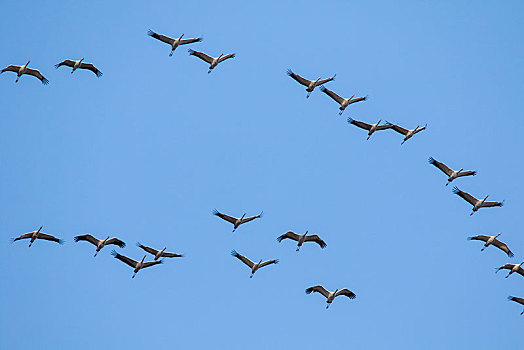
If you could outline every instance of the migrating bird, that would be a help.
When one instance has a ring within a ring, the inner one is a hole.
[[[76,61],[67,59],[55,65],[56,70],[57,69],[62,66],[67,66],[72,68],[71,74],[73,74],[74,73],[76,69],[86,69],[91,71],[98,77],[100,77],[104,74],[99,70],[91,63],[89,63],[83,62],[84,58],[81,59]]]
[[[512,274],[516,272],[521,275],[524,276],[524,268],[523,270],[521,266],[524,262],[524,261],[519,264],[506,264],[496,269],[496,273],[497,272],[503,269],[510,270],[509,274],[504,278],[507,278]]]
[[[435,160],[434,158],[430,157],[429,158],[428,162],[436,167],[446,174],[448,178],[446,185],[447,186],[455,179],[459,177],[466,176],[473,176],[477,174],[477,173],[478,172],[469,170],[467,171],[463,171],[463,168],[457,171],[453,170],[443,163]]]
[[[49,84],[49,81],[41,74],[39,70],[35,69],[28,68],[28,64],[31,62],[29,60],[25,65],[21,66],[14,65],[10,65],[0,71],[0,74],[9,71],[17,73],[17,77],[15,82],[18,82],[19,78],[23,75],[26,74],[31,75],[37,78],[45,85]]]
[[[144,256],[140,262],[132,259],[126,256],[119,254],[114,250],[112,250],[111,254],[117,259],[134,268],[134,273],[132,277],[133,278],[135,277],[138,272],[142,269],[153,266],[158,264],[162,264],[163,262],[162,260],[150,261],[144,262],[146,255],[144,255]]]
[[[245,264],[250,268],[251,268],[251,273],[250,278],[252,278],[255,272],[259,269],[268,265],[275,264],[276,264],[280,261],[277,259],[275,259],[262,262],[262,258],[258,263],[255,263],[246,257],[238,253],[234,250],[232,250],[231,255],[237,258]]]
[[[89,234],[84,234],[86,235],[81,235],[74,237],[74,241],[77,242],[82,241],[86,241],[96,246],[97,247],[94,256],[96,257],[98,253],[104,246],[109,245],[116,245],[121,248],[123,248],[127,245],[124,242],[116,238],[111,238],[110,240],[110,236],[107,236],[106,239],[102,240],[98,239],[93,236]]]
[[[170,56],[172,56],[176,48],[180,45],[190,44],[193,43],[202,41],[203,39],[202,37],[194,38],[183,39],[181,38],[185,35],[183,34],[178,38],[173,38],[160,34],[156,33],[151,30],[149,30],[147,34],[152,37],[158,40],[168,44],[171,46],[171,51],[169,55]]]
[[[246,223],[255,219],[260,218],[264,215],[262,211],[259,215],[249,217],[245,217],[246,213],[245,213],[239,218],[235,218],[225,214],[219,212],[215,209],[213,212],[213,214],[223,219],[224,220],[229,222],[233,224],[234,226],[233,232],[242,224]]]
[[[427,123],[424,127],[420,127],[420,125],[418,125],[415,129],[409,130],[411,129],[406,129],[400,126],[386,121],[387,124],[390,124],[392,129],[397,132],[405,136],[404,140],[400,143],[403,144],[409,139],[419,132],[425,130],[427,126]]]
[[[335,79],[336,75],[336,73],[333,77],[321,80],[321,77],[318,77],[318,79],[314,81],[309,80],[304,78],[299,75],[292,72],[291,69],[287,69],[287,74],[296,81],[302,85],[307,87],[306,91],[308,92],[306,98],[309,98],[315,87],[320,86],[326,83]]]
[[[51,235],[41,232],[41,230],[43,227],[42,225],[38,230],[26,233],[18,237],[12,239],[12,243],[13,242],[24,239],[30,239],[30,242],[28,247],[32,247],[31,246],[36,239],[41,239],[59,243],[59,244],[63,244],[63,240],[57,238]]]
[[[314,242],[318,244],[322,249],[326,247],[327,246],[325,242],[317,235],[316,234],[310,235],[308,235],[308,231],[306,231],[303,235],[295,233],[292,231],[288,231],[277,238],[277,241],[280,242],[284,239],[290,239],[298,242],[296,250],[297,252],[301,249],[300,248],[304,242]]]
[[[330,305],[336,297],[342,295],[347,297],[351,299],[355,299],[356,297],[355,293],[345,288],[340,290],[336,289],[334,292],[330,292],[325,289],[322,285],[318,285],[316,286],[310,287],[305,290],[306,294],[310,294],[314,292],[322,294],[323,296],[327,298],[327,302],[326,309],[328,309]]]
[[[461,191],[456,185],[453,189],[453,193],[458,195],[468,202],[472,205],[473,205],[473,210],[470,216],[472,215],[481,208],[486,207],[502,207],[504,204],[504,202],[491,201],[487,201],[485,200],[489,197],[489,193],[484,199],[481,200],[474,197],[470,194],[466,192]]]
[[[208,55],[202,52],[197,51],[190,49],[188,51],[190,55],[196,56],[197,57],[210,64],[209,71],[208,69],[208,74],[220,63],[230,58],[234,58],[235,57],[235,53],[224,55],[223,53],[219,56],[215,58]]]
[[[512,296],[508,296],[508,300],[516,302],[522,305],[524,305],[524,298],[516,297]],[[523,310],[520,315],[523,315],[524,314],[524,310]]]
[[[360,97],[354,98],[355,95],[353,95],[349,98],[347,99],[343,98],[334,92],[328,89],[321,85],[320,90],[326,94],[338,103],[340,104],[340,110],[339,115],[342,115],[343,111],[345,110],[347,106],[354,103],[367,100],[367,96],[365,97]]]
[[[356,126],[363,129],[368,130],[368,134],[367,141],[375,131],[384,130],[392,128],[392,126],[388,124],[379,125],[381,121],[381,119],[380,118],[376,124],[368,124],[364,122],[358,121],[355,120],[350,117],[348,117],[347,122]]]
[[[478,235],[476,236],[466,238],[469,240],[479,240],[485,242],[484,247],[480,251],[484,251],[488,246],[493,245],[506,253],[509,257],[513,257],[514,255],[506,244],[497,239],[502,233],[500,233],[495,236]]]
[[[161,250],[157,250],[147,246],[142,245],[140,242],[137,242],[137,246],[147,252],[153,255],[154,255],[154,259],[155,261],[162,257],[174,258],[175,257],[183,257],[183,255],[174,253],[166,252],[165,251],[166,247],[165,247]]]

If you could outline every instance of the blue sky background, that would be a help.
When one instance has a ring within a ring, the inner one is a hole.
[[[30,63],[51,81],[48,87],[24,75],[16,85],[14,73],[0,74],[0,253],[2,257],[0,284],[0,342],[5,349],[181,348],[204,349],[312,349],[317,347],[469,349],[520,348],[523,340],[521,306],[505,301],[508,295],[524,296],[524,279],[517,275],[504,279],[505,273],[494,274],[494,267],[524,259],[522,228],[521,134],[524,87],[523,3],[519,1],[491,2],[307,2],[285,1],[272,4],[256,2],[128,2],[65,2],[3,3],[1,65]],[[132,269],[111,257],[107,247],[95,258],[93,245],[72,242],[74,235],[116,236],[128,243],[121,253],[139,260],[143,255],[135,241],[187,255],[144,271],[131,280]],[[480,197],[506,201],[506,207],[481,210],[470,218],[471,206],[450,192],[445,175],[426,163],[429,155],[455,168],[476,169],[479,175],[455,181],[460,188]],[[189,47],[215,55],[236,51],[237,57],[221,64],[208,76],[206,63],[188,55],[186,45],[169,57],[170,47],[145,35],[148,29],[175,37],[204,35],[204,41]],[[327,87],[344,96],[369,95],[368,101],[350,106],[339,118],[337,104],[318,90],[306,101],[304,88],[285,75],[287,67],[308,78],[338,75]],[[346,123],[347,116],[372,123],[381,118],[412,128],[427,123],[429,128],[401,146],[402,137],[391,131],[379,132],[366,142],[366,132]],[[325,250],[307,244],[298,254],[292,241],[277,243],[276,237],[288,230],[318,232],[328,244]],[[321,295],[305,295],[305,288],[320,283],[330,290],[347,287],[357,294],[357,300],[337,299],[328,311]],[[467,235],[500,233],[516,254],[511,260],[493,246],[481,253],[481,242],[466,242]],[[27,240],[10,245],[9,238],[40,227],[66,240],[63,246],[39,240],[29,249]],[[262,269],[250,280],[248,268],[229,255],[233,248],[255,260],[280,258],[280,264]],[[211,214],[213,208],[237,216],[265,211],[265,217],[231,232],[232,226]],[[82,58],[98,66],[105,75],[98,80],[91,72],[52,68],[60,60]]]

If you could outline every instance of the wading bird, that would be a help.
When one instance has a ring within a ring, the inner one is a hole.
[[[327,302],[326,309],[328,309],[330,305],[336,297],[342,295],[347,297],[351,299],[355,299],[356,295],[352,292],[346,288],[339,290],[338,289],[333,292],[330,292],[326,290],[323,286],[319,285],[311,287],[310,287],[305,290],[306,294],[310,294],[314,292],[322,294],[323,296],[327,298]]]
[[[81,235],[74,237],[74,241],[77,242],[82,241],[86,241],[96,246],[97,247],[94,256],[96,257],[98,253],[104,246],[109,245],[116,245],[121,248],[123,248],[127,245],[124,242],[116,238],[111,238],[110,240],[110,236],[107,236],[107,238],[103,240],[98,239],[93,236],[89,234],[84,234],[86,235]]]
[[[338,103],[340,104],[340,110],[339,115],[342,115],[343,111],[345,110],[347,106],[354,103],[367,100],[367,96],[365,97],[360,97],[354,98],[355,95],[353,95],[349,98],[347,99],[343,98],[334,92],[328,89],[321,85],[320,90],[330,97]]]
[[[215,58],[208,55],[202,52],[194,51],[196,50],[189,49],[188,51],[190,55],[196,56],[197,57],[210,64],[210,66],[208,72],[209,73],[220,63],[230,58],[234,58],[235,57],[235,53],[224,55],[223,53],[218,57]]]
[[[172,258],[177,257],[183,257],[183,255],[174,253],[166,252],[165,251],[166,247],[165,247],[161,250],[157,250],[147,246],[142,245],[140,242],[137,242],[137,246],[147,252],[153,255],[154,255],[154,259],[155,261],[162,257]]]
[[[448,179],[446,185],[447,186],[455,179],[459,177],[468,176],[473,176],[477,174],[477,173],[478,172],[469,170],[467,171],[463,171],[463,168],[457,171],[453,170],[443,163],[438,161],[431,157],[430,156],[428,162],[433,165],[439,169],[448,176]]]
[[[84,58],[81,59],[76,61],[67,59],[55,65],[56,70],[57,69],[62,66],[67,66],[72,68],[71,74],[73,74],[74,73],[76,69],[86,69],[91,71],[98,77],[100,77],[104,74],[99,70],[91,63],[89,63],[83,62]]]
[[[508,300],[516,302],[522,305],[524,305],[524,298],[516,297],[512,296],[508,296]],[[524,310],[523,310],[520,315],[523,315],[524,314]]]
[[[138,272],[142,269],[153,266],[158,264],[162,264],[163,262],[164,261],[160,260],[144,262],[146,255],[144,255],[144,256],[140,262],[132,259],[126,256],[118,254],[115,250],[112,250],[111,254],[117,259],[134,268],[134,273],[132,277],[133,278],[135,277]]]
[[[506,244],[502,242],[497,239],[502,233],[500,233],[495,236],[478,235],[476,236],[466,238],[469,240],[477,240],[485,242],[484,247],[480,251],[484,251],[488,246],[493,245],[506,253],[509,257],[513,257],[514,255]]]
[[[202,37],[194,38],[183,39],[181,38],[185,35],[183,34],[178,38],[173,38],[160,34],[156,33],[151,30],[149,30],[147,34],[152,37],[158,40],[168,44],[171,46],[171,51],[169,55],[170,56],[172,56],[176,48],[180,45],[190,44],[193,43],[202,41],[203,39]]]
[[[255,263],[246,257],[238,253],[234,250],[232,250],[231,255],[237,258],[245,264],[250,268],[251,268],[251,273],[250,278],[252,278],[255,272],[259,269],[268,265],[275,264],[276,264],[280,261],[277,259],[275,259],[262,262],[262,258],[258,263]]]
[[[29,60],[25,65],[21,66],[14,65],[10,65],[0,71],[0,74],[8,71],[17,73],[17,77],[15,82],[19,82],[18,81],[22,75],[26,74],[31,75],[37,78],[45,85],[49,84],[49,81],[41,74],[39,70],[28,68],[28,64],[31,62]]]
[[[302,85],[307,87],[306,91],[308,92],[306,98],[309,98],[315,87],[320,86],[326,83],[335,79],[336,73],[333,77],[321,80],[321,77],[318,77],[318,79],[314,81],[310,80],[304,78],[299,75],[292,72],[291,69],[287,69],[287,74],[296,81]]]
[[[298,242],[296,250],[297,252],[301,249],[300,248],[304,242],[314,242],[318,244],[321,248],[325,248],[327,246],[325,242],[317,235],[316,234],[310,235],[308,235],[308,231],[307,231],[303,234],[298,234],[291,231],[288,231],[277,238],[277,241],[280,242],[284,239],[290,239]]]
[[[26,233],[18,237],[12,239],[12,243],[13,242],[24,239],[30,239],[30,242],[28,247],[32,247],[31,246],[36,239],[41,239],[63,244],[63,240],[57,238],[51,235],[41,232],[41,230],[43,227],[42,225],[38,230]]]
[[[524,262],[524,261],[519,264],[506,264],[496,269],[496,273],[497,272],[503,269],[510,270],[509,274],[504,278],[508,278],[511,275],[516,272],[521,275],[524,276],[524,268],[523,270],[521,266]]]
[[[425,130],[427,126],[427,123],[423,128],[418,125],[415,129],[409,130],[411,129],[406,129],[400,126],[386,121],[387,124],[390,124],[392,129],[397,132],[405,136],[404,140],[400,143],[403,144],[409,139],[419,132]]]
[[[489,197],[489,193],[484,199],[481,200],[474,197],[470,194],[466,192],[461,191],[456,185],[453,189],[453,193],[458,195],[461,197],[473,206],[473,210],[470,216],[472,215],[481,208],[486,207],[502,207],[504,204],[504,202],[491,201],[487,201],[485,200]]]
[[[245,213],[239,218],[235,218],[225,214],[219,212],[215,209],[213,212],[213,214],[223,219],[224,220],[229,222],[233,224],[234,226],[233,232],[242,224],[246,223],[255,219],[260,218],[263,216],[263,212],[262,212],[258,215],[245,218],[246,213]]]
[[[392,128],[392,126],[388,124],[379,125],[381,121],[381,119],[380,118],[376,124],[368,124],[364,122],[358,121],[355,120],[350,117],[348,117],[347,122],[356,126],[363,129],[368,130],[368,135],[367,139],[368,141],[372,134],[376,131],[384,130]]]

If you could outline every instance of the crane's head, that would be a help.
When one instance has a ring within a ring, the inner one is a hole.
[[[246,213],[243,213],[242,217],[240,218],[243,219],[245,217]]]
[[[379,119],[377,123],[377,125],[379,125],[382,119]]]
[[[25,66],[29,66],[27,65],[31,62],[30,61],[29,59],[25,65]]]
[[[458,172],[459,173],[463,171],[465,169],[461,168]]]
[[[499,237],[502,233],[501,231],[500,233],[495,236],[495,238]]]
[[[81,63],[84,59],[84,57],[80,59],[80,61]]]
[[[146,257],[146,255],[144,255],[141,261],[141,263],[143,263]]]
[[[221,53],[219,57],[219,58],[223,56],[224,54],[225,53]]]
[[[356,95],[354,94],[349,98],[350,100],[353,99],[353,97]]]
[[[40,226],[38,230],[36,231],[39,232],[40,232],[43,227],[44,226]]]
[[[336,289],[334,293],[335,295],[337,293],[339,289]]]
[[[306,234],[310,231],[306,230],[305,233]]]
[[[489,196],[489,194],[487,195],[486,196],[483,201],[483,202],[486,201]]]
[[[181,39],[185,34],[184,33],[178,38]]]

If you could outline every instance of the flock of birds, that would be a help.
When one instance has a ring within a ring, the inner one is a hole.
[[[368,100],[367,96],[343,98],[333,91],[326,88],[324,84],[335,80],[335,76],[323,80],[320,76],[315,80],[309,80],[288,69],[287,74],[298,83],[306,87],[308,99],[317,86],[324,93],[339,104],[340,116],[350,104]],[[114,257],[132,268],[133,272],[132,279],[142,269],[164,263],[162,258],[174,258],[183,257],[182,254],[166,252],[167,246],[160,250],[137,243],[138,247],[153,256],[152,261],[146,261],[147,254],[139,261],[128,257],[117,252],[113,249],[111,253]],[[404,136],[401,145],[428,126],[418,126],[414,129],[408,129],[387,121],[383,125],[381,118],[374,125],[348,117],[347,122],[367,131],[367,140],[376,132],[390,129]],[[481,208],[502,207],[505,202],[487,201],[488,194],[483,199],[479,199],[455,186],[452,191],[473,206],[471,216]],[[297,253],[305,242],[312,242],[323,248],[327,246],[323,239],[316,234],[311,234],[307,231],[301,235],[292,231],[288,231],[277,238],[278,242],[287,239],[297,242]],[[85,234],[74,237],[75,242],[84,241],[90,243],[96,247],[94,257],[107,245],[115,245],[123,249],[126,245],[122,240],[108,236],[104,239],[99,239],[89,234]],[[184,33],[177,38],[173,38],[149,30],[147,34],[153,38],[169,45],[171,49],[169,56],[181,45],[191,44],[203,41],[202,37],[183,39]],[[305,289],[306,294],[319,293],[327,299],[327,309],[337,296],[345,296],[351,299],[356,299],[356,294],[346,288],[330,292],[321,285],[317,285]],[[453,170],[445,164],[430,157],[429,163],[439,169],[448,177],[446,186],[458,178],[477,175],[475,170]],[[36,77],[46,86],[49,82],[39,70],[28,67],[30,60],[24,66],[9,65],[0,72],[13,72],[17,74],[16,83],[23,74]],[[279,259],[253,261],[233,249],[230,254],[245,264],[251,271],[250,279],[260,268],[279,263]],[[507,244],[498,239],[501,233],[494,236],[479,235],[467,239],[485,242],[482,251],[492,245],[506,253],[509,258],[514,256]],[[230,58],[235,58],[235,53],[226,54],[222,53],[217,57],[210,56],[206,53],[189,49],[189,54],[199,58],[209,64],[208,74],[220,63]],[[12,242],[24,239],[29,239],[29,248],[38,239],[63,244],[63,240],[49,234],[41,232],[42,226],[37,230],[26,233],[12,239]],[[75,61],[67,59],[55,65],[57,69],[62,66],[72,67],[71,74],[78,69],[90,70],[98,77],[102,77],[102,72],[91,63],[84,62],[84,58]],[[213,214],[233,225],[233,233],[241,225],[256,219],[261,218],[263,213],[254,216],[246,217],[246,213],[238,218],[214,210]],[[519,264],[506,264],[496,269],[497,272],[503,269],[510,270],[506,278],[516,272],[524,277],[523,261]],[[524,298],[510,296],[508,299],[524,305]]]

